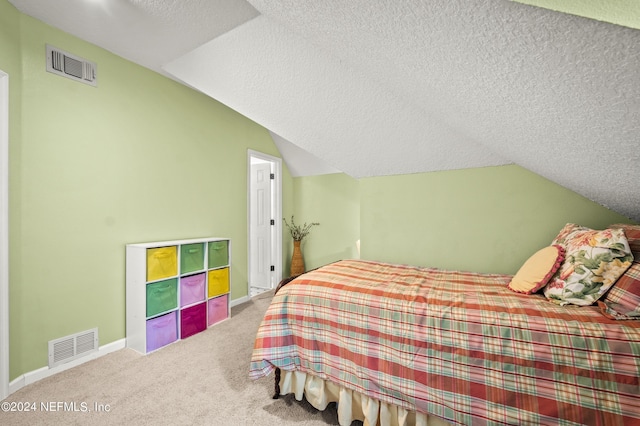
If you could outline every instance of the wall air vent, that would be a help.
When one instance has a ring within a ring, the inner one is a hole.
[[[49,368],[77,359],[90,353],[98,350],[98,329],[94,328],[89,330],[53,340],[48,342],[48,346]]]
[[[95,63],[76,56],[61,50],[53,46],[46,44],[46,69],[47,71],[64,77],[93,86],[97,86],[97,67]]]

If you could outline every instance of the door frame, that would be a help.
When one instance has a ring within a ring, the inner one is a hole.
[[[272,243],[270,248],[272,261],[274,265],[274,280],[272,280],[272,289],[282,278],[282,219],[282,183],[282,159],[271,155],[249,149],[247,155],[247,261],[247,294],[250,298],[251,282],[250,283],[251,272],[251,257],[252,251],[250,217],[251,201],[251,161],[253,157],[271,163],[274,176],[272,191],[272,211],[274,211],[274,226],[272,236]]]
[[[0,400],[5,399],[9,394],[9,206],[9,130],[9,75],[0,70]]]

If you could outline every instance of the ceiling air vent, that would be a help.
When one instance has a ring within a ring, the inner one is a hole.
[[[46,44],[46,69],[47,71],[64,77],[93,86],[97,86],[97,78],[96,73],[97,67],[95,63],[76,56],[61,50],[53,46]]]

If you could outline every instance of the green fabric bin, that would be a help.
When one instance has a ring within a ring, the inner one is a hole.
[[[182,275],[188,273],[204,270],[205,250],[205,243],[195,243],[193,244],[189,244],[181,245],[180,250],[180,274]]]
[[[178,278],[173,278],[171,279],[157,282],[146,285],[146,314],[148,318],[157,314],[177,308],[177,300]]]
[[[215,268],[225,266],[227,266],[229,262],[228,243],[227,239],[222,241],[213,241],[209,242],[208,249],[208,268]]]

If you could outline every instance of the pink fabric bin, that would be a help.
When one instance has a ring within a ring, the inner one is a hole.
[[[181,307],[205,300],[205,287],[206,277],[205,272],[201,274],[193,275],[180,278],[180,305]]]
[[[206,317],[206,310],[207,306],[205,302],[180,310],[181,332],[181,338],[183,339],[205,330],[207,326]]]
[[[228,318],[228,295],[225,295],[214,298],[208,300],[208,318],[207,325],[210,326],[223,320]]]
[[[172,312],[146,321],[146,351],[150,352],[167,345],[177,340],[178,337],[177,328],[176,312]]]

